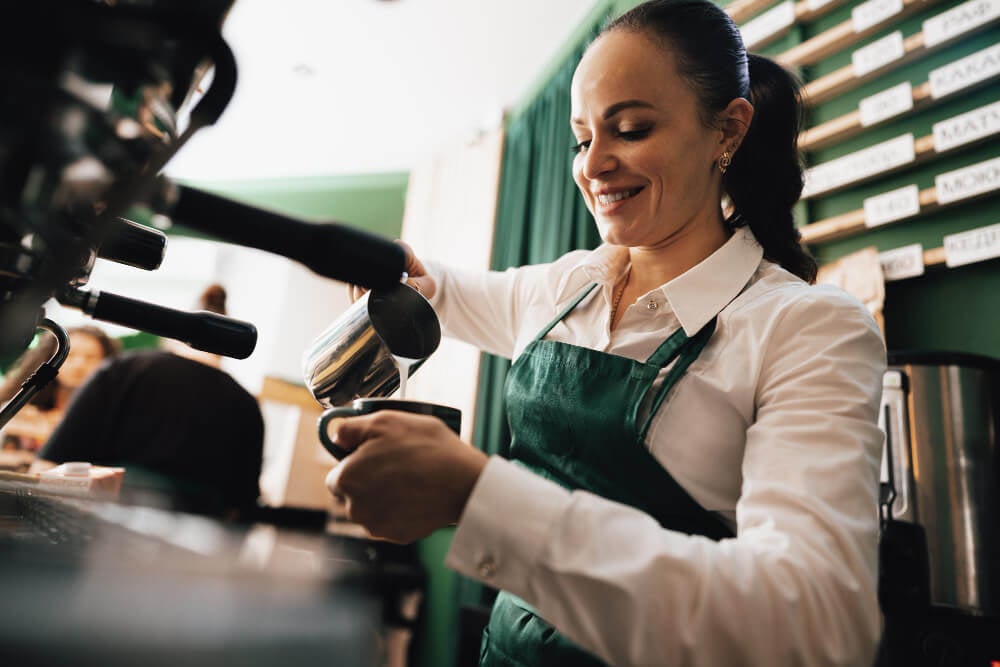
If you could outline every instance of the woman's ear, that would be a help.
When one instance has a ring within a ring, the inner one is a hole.
[[[746,98],[734,98],[719,115],[719,127],[721,132],[720,153],[725,152],[734,153],[742,142],[748,130],[754,114],[754,108]]]

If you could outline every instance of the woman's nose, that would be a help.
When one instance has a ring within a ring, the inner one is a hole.
[[[617,166],[618,162],[613,152],[605,141],[592,140],[586,152],[584,153],[582,170],[585,177],[591,179],[614,170]]]

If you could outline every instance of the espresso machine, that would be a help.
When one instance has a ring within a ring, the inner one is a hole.
[[[880,599],[887,627],[879,666],[918,665],[936,667],[992,667],[1000,662],[1000,360],[971,354],[926,352],[889,352],[889,367],[884,377],[881,422],[887,438],[882,471],[880,574]]]
[[[197,349],[238,358],[248,357],[256,343],[256,329],[249,323],[204,312],[188,313],[105,292],[89,291],[84,288],[96,260],[113,261],[144,270],[158,269],[167,243],[162,232],[132,220],[162,215],[177,224],[220,240],[263,250],[298,261],[322,276],[369,287],[398,283],[404,267],[404,251],[390,240],[338,223],[306,223],[170,182],[159,172],[199,129],[215,123],[232,98],[237,78],[236,60],[220,31],[234,0],[38,0],[20,4],[0,22],[0,360],[8,362],[26,349],[40,327],[54,333],[58,343],[56,351],[0,414],[0,427],[57,372],[67,347],[59,325],[45,317],[43,304],[52,298],[98,319],[182,341]]]
[[[398,243],[342,224],[303,222],[170,182],[160,171],[197,131],[216,122],[234,94],[238,65],[220,31],[234,0],[35,0],[7,9],[0,23],[0,360],[5,366],[26,351],[40,328],[55,335],[55,349],[0,410],[0,427],[57,374],[69,347],[64,329],[44,313],[50,299],[99,319],[184,342],[197,349],[238,358],[249,357],[257,342],[254,324],[203,312],[186,312],[86,287],[96,261],[110,261],[149,271],[158,269],[167,246],[165,235],[139,220],[160,216],[214,239],[271,252],[295,260],[324,277],[374,288],[400,283],[406,257]],[[384,567],[385,553],[368,544],[332,542],[322,517],[272,517],[251,526],[45,489],[31,476],[3,470],[0,474],[0,653],[10,662],[37,665],[311,665],[319,663],[369,667],[376,660],[377,636],[396,591],[417,585],[398,566]]]

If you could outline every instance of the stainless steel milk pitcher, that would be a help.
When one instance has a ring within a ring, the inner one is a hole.
[[[429,302],[418,292],[403,282],[389,288],[374,290],[365,294],[328,327],[309,347],[304,354],[304,378],[307,387],[319,403],[328,408],[347,404],[357,398],[370,397],[387,397],[400,387],[400,375],[396,357],[418,361],[409,367],[410,374],[438,348],[441,335],[439,320]]]

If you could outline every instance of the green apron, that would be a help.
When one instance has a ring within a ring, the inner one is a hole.
[[[645,434],[665,397],[708,342],[715,328],[715,318],[690,338],[679,328],[644,362],[573,345],[542,339],[597,286],[592,283],[531,342],[509,371],[506,386],[506,399],[512,438],[510,457],[532,471],[569,489],[583,489],[613,501],[628,504],[654,517],[666,529],[718,539],[734,536],[731,530],[714,514],[697,505],[645,447]],[[560,635],[525,602],[508,593],[500,591],[482,639],[480,667],[586,667],[606,664]],[[650,409],[642,424],[637,423],[639,411],[661,369],[676,361],[649,403]]]

